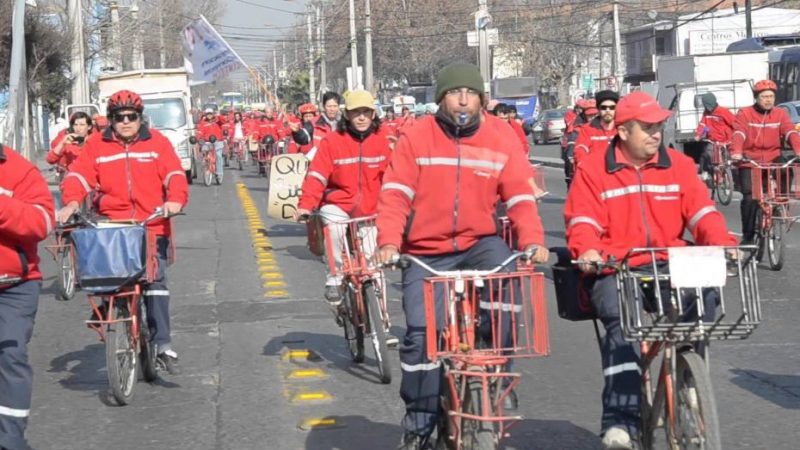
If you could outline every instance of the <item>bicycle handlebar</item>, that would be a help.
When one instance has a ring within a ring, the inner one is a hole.
[[[442,271],[434,269],[418,258],[409,254],[397,255],[389,262],[382,265],[383,267],[390,266],[405,268],[413,263],[418,265],[430,273],[438,277],[461,278],[480,278],[498,273],[512,262],[518,259],[525,261],[530,260],[535,252],[535,248],[525,252],[515,252],[499,265],[492,269],[486,270],[460,270]]]
[[[746,163],[754,165],[757,168],[768,168],[763,164],[758,162],[746,156],[742,155],[742,159],[733,159],[732,161],[739,164]],[[780,168],[786,168],[795,163],[800,161],[800,155],[796,155],[790,159],[785,163],[780,166]]]
[[[67,223],[59,225],[60,229],[77,227],[82,225],[97,228],[99,223],[103,221],[94,221],[82,215],[79,211],[75,211],[72,215]],[[131,221],[131,223],[136,225],[145,226],[152,221],[160,219],[165,220],[170,219],[173,217],[187,215],[183,212],[174,213],[167,216],[164,215],[164,211],[160,206],[149,216],[141,221]]]

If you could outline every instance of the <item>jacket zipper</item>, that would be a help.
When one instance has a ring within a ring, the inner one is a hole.
[[[356,201],[353,210],[353,214],[359,208],[362,194],[362,164],[363,144],[363,140],[359,140],[359,155],[357,165],[358,163],[358,171]]]
[[[651,247],[651,234],[649,225],[646,217],[645,208],[645,194],[643,186],[643,179],[639,168],[635,168],[639,180],[640,202],[640,209],[642,217],[643,224],[645,229],[646,239],[646,247]]]
[[[131,217],[134,218],[136,213],[136,207],[133,195],[132,189],[131,170],[129,154],[129,144],[125,142],[124,147],[125,151],[126,171],[126,175],[128,187],[129,200],[130,200],[132,208],[132,213]]]
[[[456,189],[454,201],[453,218],[453,234],[452,239],[454,251],[459,251],[457,240],[457,230],[458,214],[460,198],[460,187],[461,165],[460,138],[456,137],[457,160],[456,173]]]

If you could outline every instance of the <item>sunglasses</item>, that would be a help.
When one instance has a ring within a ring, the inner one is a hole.
[[[119,113],[115,113],[113,116],[113,120],[118,123],[122,123],[126,119],[130,122],[134,122],[138,120],[140,116],[139,115],[138,113],[134,112],[132,113],[123,114]]]
[[[610,111],[614,111],[616,107],[614,106],[616,105],[601,105],[600,107],[599,105],[599,110],[602,111],[606,110]]]

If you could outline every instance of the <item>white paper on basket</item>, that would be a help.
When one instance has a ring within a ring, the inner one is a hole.
[[[671,283],[674,287],[689,288],[720,287],[725,285],[727,276],[725,249],[721,247],[698,246],[694,247],[676,247],[668,249],[669,267]]]

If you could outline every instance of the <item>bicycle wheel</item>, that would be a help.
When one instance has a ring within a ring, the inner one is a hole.
[[[364,360],[364,334],[362,328],[354,325],[354,316],[356,313],[356,301],[355,297],[356,293],[351,284],[348,284],[345,290],[345,296],[343,303],[345,310],[343,319],[344,323],[344,333],[353,362],[361,364]]]
[[[238,168],[240,171],[243,170],[243,161],[241,156],[237,156],[237,160]]]
[[[371,337],[377,363],[381,383],[386,384],[390,384],[392,379],[391,366],[388,357],[388,347],[386,343],[386,334],[376,286],[370,282],[366,282],[363,286],[364,302],[367,309],[367,332]]]
[[[203,181],[205,186],[210,186],[212,183],[214,179],[214,174],[213,172],[207,163],[204,166],[203,177]]]
[[[759,207],[756,212],[756,218],[755,222],[756,226],[756,230],[753,243],[757,248],[755,256],[757,263],[762,261],[766,245],[766,232],[762,223],[763,219],[763,210]]]
[[[137,357],[133,343],[133,339],[130,320],[107,324],[105,346],[106,352],[106,363],[109,385],[112,394],[118,404],[123,406],[129,404],[133,396],[133,389],[136,381]],[[124,302],[112,308],[111,319],[126,319],[130,317],[127,307]]]
[[[157,361],[157,350],[155,344],[151,342],[149,328],[147,322],[146,310],[140,302],[139,311],[139,335],[140,341],[139,356],[141,365],[141,369],[144,380],[148,382],[153,382],[158,378]]]
[[[437,426],[437,433],[434,450],[459,450],[456,445],[455,436],[451,436],[451,431],[455,431],[451,420],[459,420],[457,416],[450,416],[449,411],[451,411],[454,403],[449,385],[445,376],[441,381],[443,384],[441,391],[439,412]],[[460,388],[456,390],[460,393]]]
[[[781,219],[786,216],[785,207],[780,205],[773,208],[773,219],[770,227],[767,233],[765,242],[769,265],[772,270],[777,271],[781,270],[784,264],[785,256],[785,222]]]
[[[717,198],[722,205],[729,205],[732,199],[734,187],[733,180],[732,170],[730,166],[724,166],[720,173],[720,179],[716,189]]]
[[[62,244],[65,245],[59,251],[57,257],[57,261],[59,269],[59,275],[57,278],[57,299],[65,301],[71,300],[74,296],[77,289],[74,252],[71,240],[69,236],[63,236]]]
[[[472,420],[464,420],[462,424],[462,441],[464,450],[493,450],[497,448],[498,442],[494,426],[491,422],[487,422]],[[491,415],[491,411],[483,411],[483,399],[488,393],[484,392],[481,381],[477,379],[468,381],[466,396],[464,403],[465,412],[476,415]]]
[[[674,392],[675,402],[676,426],[674,430],[667,426],[667,438],[681,449],[716,450],[721,448],[719,425],[715,400],[710,378],[706,369],[706,363],[700,355],[691,350],[682,352],[677,355]]]

